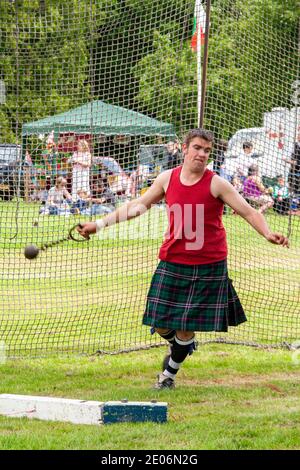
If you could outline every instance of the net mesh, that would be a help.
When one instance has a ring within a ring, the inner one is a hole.
[[[223,217],[229,244],[229,270],[248,317],[248,322],[226,333],[198,334],[199,341],[224,341],[266,345],[290,344],[300,338],[299,303],[300,216],[299,197],[300,159],[297,144],[299,125],[299,29],[296,0],[212,0],[206,78],[200,76],[205,59],[203,39],[206,2],[186,0],[0,0],[1,41],[0,96],[0,282],[3,295],[0,310],[0,338],[10,356],[35,356],[61,352],[92,353],[99,351],[112,353],[157,345],[161,341],[140,324],[146,296],[167,222],[164,203],[157,204],[141,217],[106,229],[86,243],[67,241],[41,252],[32,262],[24,257],[24,247],[29,244],[40,246],[65,236],[74,224],[99,218],[121,204],[142,194],[160,172],[181,162],[180,145],[186,132],[199,124],[201,87],[206,86],[204,126],[213,131],[217,140],[212,167],[241,191],[245,169],[243,143],[252,142],[250,161],[258,165],[264,187],[268,188],[266,217],[271,229],[290,236],[291,246],[289,250],[269,244],[228,207]],[[196,11],[197,38],[192,26]],[[260,201],[250,200],[251,204],[262,207]],[[61,186],[54,190],[58,177]]]

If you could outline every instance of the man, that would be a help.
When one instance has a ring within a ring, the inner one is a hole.
[[[282,235],[271,232],[263,216],[253,209],[237,192],[230,183],[206,168],[213,144],[213,133],[203,129],[194,129],[188,133],[183,146],[184,164],[172,170],[167,170],[160,174],[146,193],[99,220],[83,224],[77,231],[86,238],[107,226],[139,216],[165,197],[168,208],[169,228],[159,254],[160,262],[153,276],[147,299],[147,304],[143,319],[143,323],[152,327],[159,335],[170,342],[170,354],[164,359],[163,372],[158,377],[156,388],[173,388],[175,377],[182,363],[195,348],[194,331],[227,331],[228,326],[236,326],[246,320],[242,306],[228,276],[226,260],[227,256],[226,234],[222,222],[224,202],[241,216],[260,234],[272,243],[288,247],[288,239]]]
[[[174,141],[171,141],[166,144],[167,154],[167,169],[172,169],[179,165],[180,165],[182,156],[179,150],[179,145],[177,141],[173,142]]]
[[[289,190],[282,175],[278,175],[277,177],[277,181],[275,185],[272,189],[272,193],[271,194],[274,201],[274,205],[273,207],[276,212],[282,215],[284,215],[288,213],[290,206],[290,197]]]
[[[300,131],[297,136],[297,140],[294,145],[294,149],[290,158],[284,158],[285,161],[291,165],[288,177],[289,189],[291,194],[295,196],[300,196]]]
[[[231,177],[230,176],[226,170],[226,162],[225,153],[228,147],[228,143],[225,139],[220,139],[215,145],[214,151],[213,154],[213,170],[216,174],[229,181],[231,181]]]
[[[241,179],[243,183],[246,178],[247,178],[248,174],[249,167],[255,164],[257,164],[257,155],[253,153],[253,144],[250,142],[244,142],[243,145],[243,152],[239,159],[237,167],[237,174]]]

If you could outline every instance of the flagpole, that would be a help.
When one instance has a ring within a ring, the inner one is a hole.
[[[202,60],[201,33],[201,26],[199,18],[200,16],[200,10],[199,5],[201,1],[200,2],[196,2],[195,7],[195,14],[197,22],[197,43],[196,47],[197,61],[197,99],[198,121],[198,127],[202,127],[200,126],[201,116],[201,108],[202,86]]]
[[[201,46],[198,50],[197,55],[197,67],[199,75],[198,77],[198,119],[199,127],[201,128],[203,127],[205,106],[206,88],[207,75],[208,53],[209,34],[210,20],[211,4],[211,0],[207,0],[206,9],[206,16],[205,35],[204,52],[202,74],[201,78]],[[199,69],[199,56],[200,58],[200,71]],[[200,88],[199,86],[200,81]],[[197,46],[198,49],[198,43]],[[200,101],[199,99],[200,95]]]

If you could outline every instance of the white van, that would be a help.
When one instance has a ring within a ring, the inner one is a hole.
[[[225,162],[226,166],[226,173],[232,176],[240,165],[243,159],[243,143],[247,141],[253,143],[253,150],[252,159],[254,159],[259,168],[260,175],[264,177],[273,178],[280,174],[286,177],[289,169],[289,166],[283,159],[285,155],[282,149],[278,148],[278,143],[269,138],[264,128],[251,128],[247,129],[241,129],[235,133],[228,143],[228,149],[225,154],[226,158]]]
[[[243,143],[249,140],[253,145],[253,153],[252,157],[256,160],[259,167],[260,175],[264,177],[273,178],[280,174],[287,178],[290,166],[284,159],[290,159],[294,147],[295,137],[299,128],[300,113],[294,108],[274,108],[269,112],[264,113],[263,120],[263,127],[243,129],[237,131],[228,142],[228,149],[225,154],[226,158],[226,173],[232,176],[235,172],[240,163],[239,159],[243,153]]]

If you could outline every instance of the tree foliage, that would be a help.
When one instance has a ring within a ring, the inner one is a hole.
[[[195,0],[72,0],[1,0],[0,5],[0,79],[5,79],[7,98],[5,105],[0,105],[0,140],[11,142],[19,138],[22,123],[64,111],[93,99],[99,99],[133,109],[174,124],[179,134],[197,125],[197,63],[189,45]],[[290,106],[290,85],[297,78],[298,0],[212,0],[205,125],[214,129],[219,136],[228,137],[239,128],[262,125],[263,112],[277,106]]]

